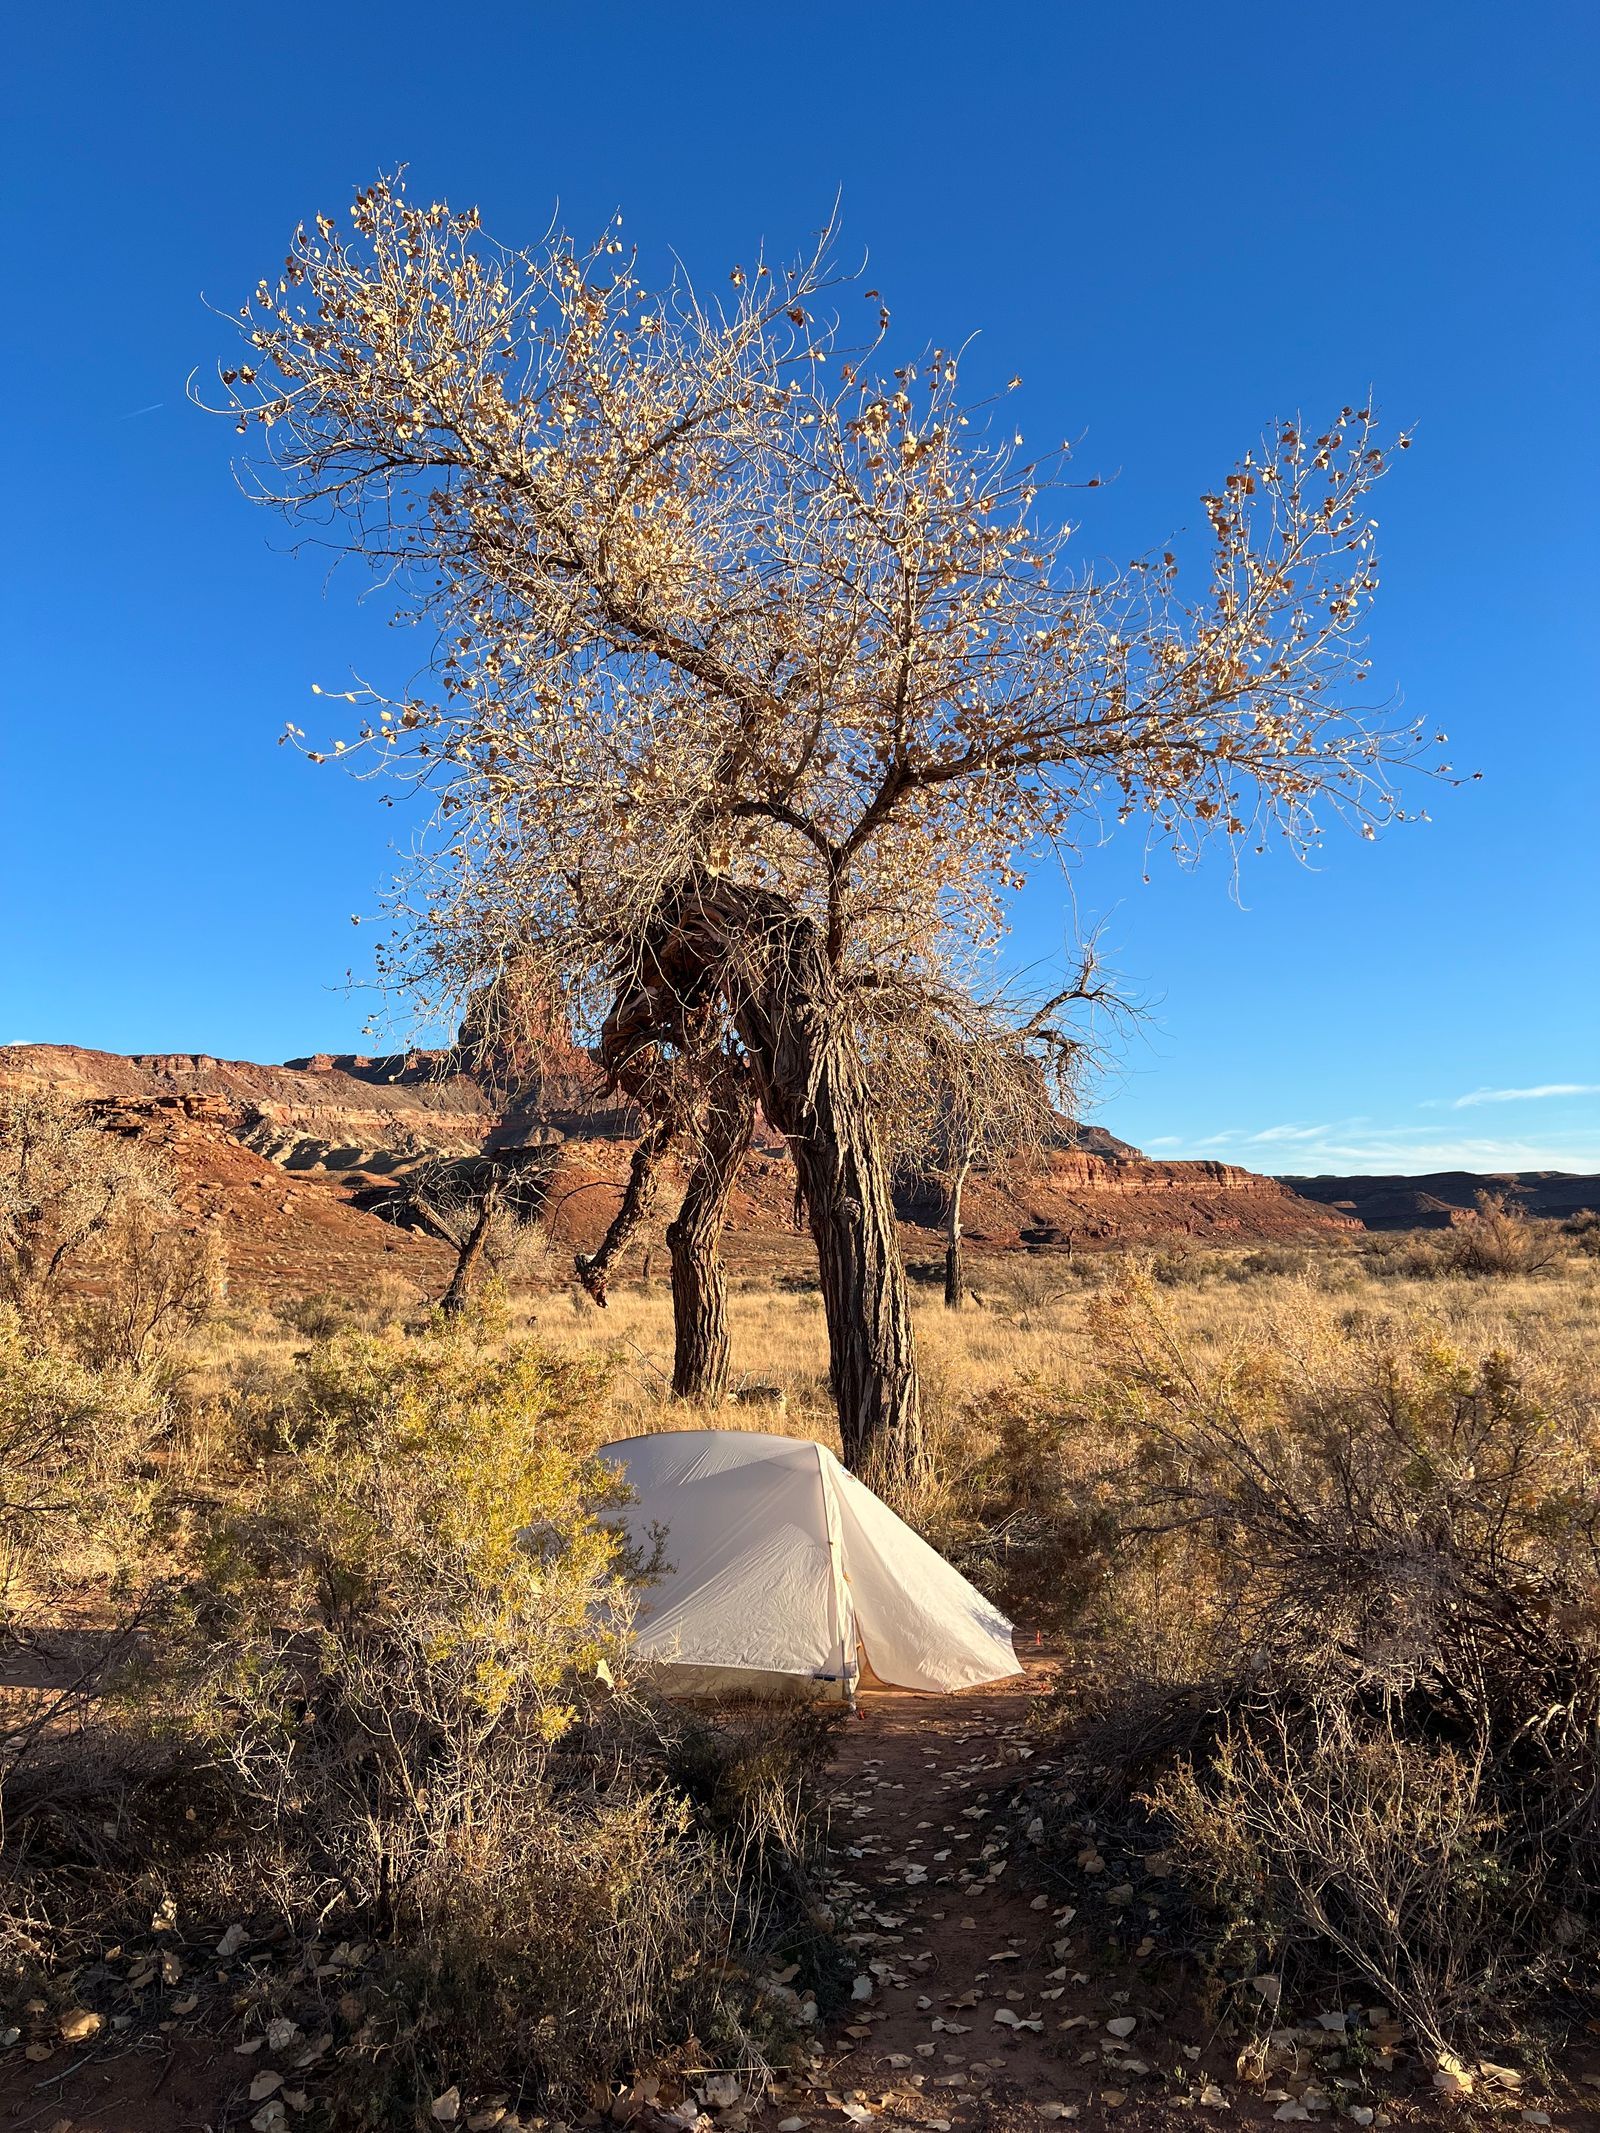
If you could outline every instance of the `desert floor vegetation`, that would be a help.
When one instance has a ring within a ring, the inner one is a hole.
[[[883,1931],[836,1879],[875,1768],[858,1747],[842,1792],[834,1720],[663,1704],[631,1665],[627,1621],[647,1565],[619,1549],[600,1443],[643,1430],[716,1424],[832,1436],[826,1327],[816,1291],[743,1273],[730,1290],[734,1397],[712,1413],[671,1399],[672,1305],[666,1285],[616,1280],[605,1312],[545,1268],[546,1286],[484,1293],[452,1322],[405,1293],[175,1312],[136,1358],[75,1311],[7,1306],[0,1327],[5,1730],[0,1740],[0,2034],[33,2086],[76,2056],[203,2035],[227,2055],[226,2123],[392,2125],[577,2118],[596,2109],[744,2112],[868,2028],[843,2012]],[[914,1283],[931,1458],[891,1484],[899,1508],[1054,1654],[1052,1684],[1009,1729],[1015,1761],[982,1797],[995,1844],[1083,1980],[1137,1977],[1235,2060],[1238,2099],[1381,2110],[1391,2074],[1415,2103],[1561,2081],[1568,2044],[1594,2021],[1600,1858],[1600,1262],[1565,1234],[1471,1272],[1434,1239],[978,1262],[969,1309],[945,1310],[937,1275]],[[1298,2090],[1284,2087],[1284,2038],[1322,2009],[1357,2007],[1339,2090],[1322,2058]],[[1148,2064],[1150,2103],[1200,2091]]]

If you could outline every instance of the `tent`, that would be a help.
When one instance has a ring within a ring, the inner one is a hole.
[[[947,1691],[1018,1675],[1008,1620],[824,1447],[809,1440],[751,1432],[710,1430],[653,1434],[608,1443],[599,1456],[624,1474],[635,1498],[622,1514],[631,1539],[646,1550],[660,1529],[666,1568],[658,1582],[644,1588],[637,1626],[640,1652],[663,1667],[663,1686],[680,1694],[728,1692],[849,1698],[862,1678],[912,1690]]]

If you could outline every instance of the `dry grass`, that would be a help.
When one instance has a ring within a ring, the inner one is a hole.
[[[1533,1348],[1556,1354],[1600,1385],[1600,1267],[1581,1259],[1545,1274],[1496,1281],[1371,1278],[1353,1251],[1310,1254],[1305,1270],[1249,1274],[1249,1251],[1199,1254],[1187,1280],[1163,1291],[1174,1327],[1197,1354],[1212,1359],[1272,1339],[1288,1318],[1335,1333],[1361,1320],[1406,1329],[1433,1328],[1464,1349]],[[756,1284],[736,1287],[730,1299],[734,1385],[777,1385],[787,1396],[787,1413],[689,1410],[670,1398],[672,1328],[670,1297],[664,1287],[620,1284],[603,1313],[577,1290],[538,1297],[524,1307],[538,1340],[559,1356],[603,1355],[613,1367],[605,1429],[613,1436],[676,1428],[757,1427],[839,1443],[827,1389],[827,1350],[821,1303],[816,1294]],[[1098,1374],[1102,1349],[1092,1322],[1104,1290],[1150,1262],[1111,1255],[1085,1264],[1040,1259],[984,1268],[976,1281],[984,1306],[949,1313],[931,1290],[915,1301],[915,1317],[928,1411],[936,1432],[1021,1377],[1045,1378],[1068,1394],[1088,1390]]]

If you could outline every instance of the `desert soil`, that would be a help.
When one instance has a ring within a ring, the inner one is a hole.
[[[1030,1651],[1021,1682],[939,1698],[868,1691],[833,1763],[833,1879],[826,1888],[856,1962],[855,1998],[820,2034],[805,2066],[759,2103],[709,2089],[701,2133],[732,2127],[752,2133],[839,2133],[873,2124],[920,2133],[1025,2133],[1055,2125],[1128,2133],[1296,2122],[1461,2129],[1482,2120],[1600,2133],[1600,2113],[1530,2092],[1451,2104],[1436,2094],[1420,2058],[1400,2047],[1388,2072],[1356,2071],[1344,2037],[1316,2022],[1288,2033],[1263,2080],[1240,2080],[1238,2036],[1205,2023],[1185,1973],[1162,1957],[1159,1901],[1150,1914],[1151,1932],[1121,1956],[1084,1933],[1065,1888],[1046,1893],[1009,1802],[1037,1756],[1029,1713],[1059,1662]],[[224,2042],[176,2033],[40,2065],[10,2054],[0,2073],[0,2128],[39,2127],[43,2133],[191,2133],[250,2124],[249,2085],[267,2058],[242,2060]],[[690,2110],[644,2109],[635,2132],[677,2133]]]

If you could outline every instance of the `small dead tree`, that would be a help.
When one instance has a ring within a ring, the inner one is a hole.
[[[456,1262],[439,1306],[447,1318],[461,1317],[488,1267],[498,1259],[508,1264],[543,1208],[550,1159],[544,1151],[513,1150],[501,1156],[438,1157],[418,1167],[395,1192],[385,1210],[392,1218],[422,1229],[456,1253]]]
[[[1033,1026],[1010,1027],[1002,1023],[992,1027],[937,1027],[929,1033],[926,1094],[931,1113],[922,1139],[923,1167],[943,1182],[945,1202],[945,1307],[957,1311],[965,1301],[963,1210],[965,1188],[974,1168],[1036,1164],[1062,1136],[1065,1124],[1056,1106],[1057,1089],[1068,1058],[1058,1056]]]
[[[456,997],[516,957],[536,956],[588,1030],[620,1030],[632,1052],[695,1017],[742,1047],[767,1117],[793,1150],[818,1257],[844,1448],[851,1463],[915,1464],[921,1431],[910,1313],[867,1063],[877,1049],[881,979],[950,992],[1004,928],[1007,895],[1041,855],[1067,856],[1130,817],[1184,854],[1215,833],[1239,849],[1276,833],[1303,852],[1327,809],[1371,830],[1400,812],[1390,777],[1417,740],[1370,723],[1362,624],[1378,579],[1368,493],[1387,463],[1371,407],[1346,407],[1320,434],[1283,421],[1204,499],[1209,551],[1192,592],[1173,549],[1113,570],[1069,557],[1070,527],[1052,501],[1065,455],[1028,459],[1010,422],[963,398],[953,350],[895,362],[883,353],[889,313],[869,289],[862,335],[830,316],[828,240],[790,272],[735,266],[720,304],[680,280],[652,291],[614,226],[586,251],[559,234],[523,251],[484,239],[476,212],[415,203],[386,179],[357,196],[347,229],[321,215],[243,308],[244,357],[221,373],[226,412],[262,445],[258,493],[377,569],[402,609],[437,632],[434,676],[396,701],[360,692],[355,752],[433,797],[422,896],[399,896],[395,978]]]

